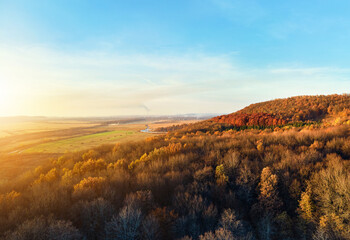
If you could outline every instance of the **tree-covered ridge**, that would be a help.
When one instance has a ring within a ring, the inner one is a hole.
[[[328,117],[350,116],[350,94],[344,94],[342,95],[335,95],[303,96],[292,97],[284,99],[279,99],[253,104],[241,110],[231,114],[219,116],[212,119],[213,122],[226,123],[239,127],[244,126],[272,126],[283,125],[287,123],[318,121],[322,120]]]
[[[283,125],[287,123],[286,119],[278,118],[273,114],[265,113],[234,113],[232,114],[219,116],[212,119],[212,121],[220,123],[227,123],[237,127],[248,126],[274,126]]]
[[[339,114],[345,110],[349,114],[350,106],[350,94],[343,94],[341,95],[335,94],[333,95],[300,96],[292,97],[283,99],[279,99],[263,102],[252,104],[248,106],[237,112],[238,113],[244,113],[248,114],[257,113],[266,113],[271,114],[279,118],[284,119],[287,121],[308,121],[306,120],[316,121],[321,119],[329,115],[334,115]]]

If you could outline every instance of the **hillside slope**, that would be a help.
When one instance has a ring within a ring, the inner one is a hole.
[[[234,113],[213,118],[212,121],[220,123],[227,123],[236,126],[264,126],[283,125],[287,123],[319,121],[329,118],[333,118],[339,116],[350,116],[350,94],[339,95],[335,94],[333,95],[301,96],[292,97],[283,99],[279,99],[252,104]]]

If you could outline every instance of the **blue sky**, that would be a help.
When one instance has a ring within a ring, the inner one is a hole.
[[[36,0],[30,1],[0,0],[0,115],[92,116],[144,114],[219,113],[229,113],[254,102],[296,95],[342,93],[349,92],[350,82],[350,14],[350,1],[307,1],[199,0],[155,1],[137,0],[119,1]]]

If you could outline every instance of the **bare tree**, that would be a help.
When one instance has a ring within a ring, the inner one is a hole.
[[[157,218],[152,215],[148,215],[147,217],[143,219],[141,226],[142,239],[147,240],[156,240],[160,239],[160,227]]]
[[[82,237],[78,230],[73,226],[71,222],[67,221],[59,221],[51,219],[47,219],[40,217],[41,218],[36,218],[25,222],[18,227],[18,228],[11,232],[9,232],[5,235],[4,239],[9,240],[44,240],[48,239],[53,240],[78,240],[82,239]]]
[[[111,221],[106,224],[106,240],[133,240],[138,238],[140,234],[140,227],[142,220],[141,212],[140,209],[136,209],[126,204],[121,210],[118,215],[113,217]]]
[[[216,233],[210,232],[208,232],[203,235],[202,234],[199,238],[199,240],[234,240],[236,239],[231,232],[225,229],[221,228],[218,229],[214,232]]]

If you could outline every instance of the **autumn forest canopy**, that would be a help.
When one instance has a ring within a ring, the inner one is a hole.
[[[349,113],[350,99],[349,95],[343,94],[345,95],[311,96],[304,96],[292,97],[284,99],[280,99],[264,102],[253,104],[235,113],[219,116],[214,118],[213,121],[223,123],[228,123],[238,127],[243,126],[270,126],[283,125],[288,123],[293,124],[300,122],[320,121],[326,118],[335,117],[347,116]]]
[[[0,183],[0,239],[9,240],[63,239],[68,240],[79,239],[83,240],[142,239],[222,240],[315,239],[350,239],[350,94],[343,95],[301,96],[274,100],[253,104],[237,112],[190,124],[185,124],[157,129],[166,133],[143,140],[104,145],[83,151],[67,153],[8,181]]]

